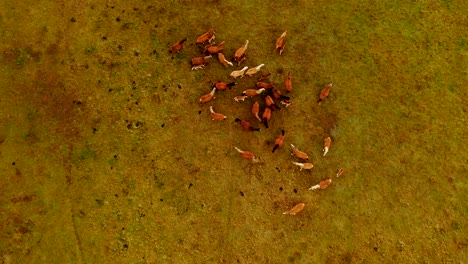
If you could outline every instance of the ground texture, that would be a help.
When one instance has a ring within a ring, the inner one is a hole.
[[[0,263],[15,263],[466,263],[468,239],[468,152],[467,99],[468,39],[467,2],[462,0],[424,1],[227,1],[28,1],[1,1],[0,13]],[[199,106],[198,98],[211,90],[210,83],[217,80],[230,81],[228,73],[245,65],[252,67],[264,62],[261,73],[273,73],[270,79],[284,92],[284,80],[289,71],[293,77],[292,106],[274,112],[268,129],[256,122],[250,111],[253,99],[237,103],[232,98],[254,85],[259,76],[240,79],[233,89],[216,93],[216,99]],[[195,45],[195,39],[210,28],[216,29],[216,43],[226,40],[223,52],[229,60],[237,49],[249,39],[246,61],[240,66],[224,68],[215,58],[201,71],[190,71],[190,60],[201,55],[204,47]],[[298,160],[290,155],[290,143],[309,154],[314,169],[300,171],[292,162]],[[237,117],[253,121],[263,131],[251,133],[243,130],[233,120]],[[261,159],[257,164],[242,159],[235,150],[235,146],[253,152]],[[275,41],[287,29],[287,45],[282,56],[274,53]],[[309,186],[331,177],[333,184],[325,190],[308,191]],[[169,46],[184,38],[188,38],[182,51],[174,56],[168,53]],[[283,128],[286,132],[284,146],[272,154],[273,142]],[[209,105],[228,117],[225,122],[212,121],[209,115]],[[321,90],[330,83],[334,84],[329,96],[319,107],[317,100]],[[305,209],[296,215],[282,215],[297,203],[305,203]],[[331,150],[322,157],[323,139],[332,137]],[[341,177],[334,176],[339,168],[346,169]]]

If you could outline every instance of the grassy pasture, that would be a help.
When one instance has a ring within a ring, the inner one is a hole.
[[[40,1],[4,1],[0,3],[0,191],[0,260],[4,263],[465,263],[468,258],[468,196],[467,57],[467,1],[301,1],[105,1]],[[254,85],[256,78],[243,78],[230,90],[216,93],[216,99],[205,105],[198,105],[199,96],[210,92],[210,83],[217,80],[230,81],[228,74],[239,66],[226,68],[214,58],[203,71],[191,71],[189,60],[201,55],[202,47],[194,45],[196,37],[213,27],[216,31],[216,43],[226,40],[223,53],[230,59],[237,48],[250,40],[245,65],[252,67],[264,62],[262,73],[270,72],[281,90],[287,73],[291,71],[294,89],[290,94],[293,105],[274,113],[269,128],[253,133],[244,131],[233,121],[237,117],[254,121],[250,108],[252,99],[237,104],[232,98]],[[291,143],[308,153],[315,166],[311,171],[301,171],[293,165],[289,147]],[[273,53],[275,39],[287,29],[287,46],[282,56]],[[234,146],[256,153],[262,162],[254,164],[242,159]],[[328,189],[312,192],[309,187],[330,176],[334,182]],[[332,81],[333,87],[329,97],[319,107],[317,101],[320,90]],[[186,36],[188,40],[180,53],[172,56],[167,52],[170,46]],[[273,154],[271,150],[282,128],[286,131],[285,145]],[[223,122],[214,122],[209,116],[209,105],[229,118]],[[293,217],[281,214],[300,202],[306,203],[305,209]],[[329,135],[333,140],[329,154],[322,158],[323,139]],[[343,166],[345,173],[337,179],[335,172]]]

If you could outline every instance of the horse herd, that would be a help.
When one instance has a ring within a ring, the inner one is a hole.
[[[237,102],[242,102],[247,98],[252,98],[254,102],[251,107],[251,111],[254,117],[267,128],[273,112],[279,110],[280,106],[275,101],[286,107],[291,105],[290,97],[282,94],[280,89],[276,88],[277,83],[265,81],[270,78],[271,73],[261,75],[256,84],[256,89],[247,89],[233,99]],[[204,48],[202,57],[193,58],[191,61],[192,70],[201,70],[205,68],[206,63],[216,55],[220,63],[226,67],[235,65],[231,61],[237,62],[238,66],[246,60],[246,54],[250,40],[246,40],[244,44],[236,50],[230,62],[222,52],[226,41],[222,41],[219,45],[214,45],[215,33],[215,29],[210,29],[196,39],[196,45],[202,45],[208,43]],[[237,84],[233,81],[229,82],[216,81],[212,83],[211,92],[201,96],[199,100],[199,104],[205,104],[214,99],[216,91],[223,91],[231,88]],[[302,170],[307,170],[312,169],[314,164],[307,162],[309,158],[306,152],[301,151],[291,143],[292,150],[291,154],[303,162],[291,162]],[[232,71],[229,77],[235,79],[245,77],[243,76],[251,77],[259,73],[264,64],[250,68],[246,66],[239,70]],[[276,41],[274,51],[281,55],[285,51],[287,31],[284,31]],[[240,124],[241,128],[246,131],[262,131],[250,121],[236,118],[235,121]],[[258,162],[257,158],[251,151],[238,149],[238,147],[233,147],[240,155],[240,156],[253,162]],[[333,84],[331,83],[323,88],[317,101],[319,105],[327,98],[331,90]],[[169,51],[172,54],[179,53],[183,47],[188,38],[185,38],[172,45]],[[332,182],[330,177],[309,188],[309,190],[325,189],[330,186]],[[284,88],[286,93],[290,93],[293,89],[291,73],[289,71],[284,82]],[[283,145],[286,131],[282,130],[280,135],[276,139],[272,152],[274,152]],[[227,119],[225,115],[215,112],[212,105],[209,107],[212,120],[223,121]],[[304,209],[305,203],[299,203],[283,214],[294,215]],[[331,145],[331,136],[324,139],[323,157],[327,154]],[[262,113],[260,118],[261,107],[256,98],[260,98],[263,96],[264,105]],[[336,174],[337,178],[345,171],[341,167]]]

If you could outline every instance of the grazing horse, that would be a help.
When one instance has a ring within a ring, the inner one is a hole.
[[[337,171],[336,176],[337,177],[341,176],[344,172],[344,170],[345,169],[341,168]]]
[[[179,53],[180,51],[183,47],[184,42],[188,39],[186,38],[185,38],[171,46],[170,50],[168,51],[173,54],[174,53]]]
[[[331,185],[332,181],[331,179],[328,179],[324,180],[313,186],[309,188],[309,190],[324,189],[328,188]]]
[[[225,66],[229,65],[232,66],[233,66],[232,62],[228,61],[227,60],[223,54],[222,53],[218,53],[218,58],[221,63]]]
[[[211,43],[215,38],[215,32],[213,28],[212,27],[209,31],[203,34],[196,39],[196,44],[202,44],[206,42],[207,41]]]
[[[254,128],[251,122],[244,120],[242,120],[238,118],[237,119],[236,117],[235,122],[239,122],[241,126],[244,129],[242,130],[251,131],[261,131],[261,129],[259,128]]]
[[[208,59],[212,58],[212,56],[210,54],[209,56],[193,58],[191,61],[192,69],[193,70],[203,69]]]
[[[328,97],[329,94],[332,87],[333,83],[331,83],[323,89],[322,90],[319,96],[318,102],[319,106],[323,100]]]
[[[236,85],[236,83],[235,82],[227,83],[219,81],[215,81],[217,82],[213,82],[213,86],[211,87],[215,87],[218,91],[228,90],[226,89],[231,89],[231,87]]]
[[[218,46],[214,46],[211,44],[210,44],[206,46],[205,47],[205,52],[208,52],[210,54],[216,54],[222,51],[224,46],[225,41],[222,41]]]
[[[272,83],[261,82],[257,82],[256,85],[258,88],[262,88],[269,89],[273,87],[275,83],[271,82]]]
[[[243,46],[236,50],[235,54],[233,59],[237,61],[238,63],[238,65],[245,60],[245,53],[247,49],[249,42],[249,40],[246,40],[245,44]]]
[[[259,81],[261,80],[265,80],[271,77],[272,74],[270,73],[265,74],[261,75],[261,78],[260,76]]]
[[[246,76],[250,77],[254,75],[255,74],[260,71],[261,67],[265,66],[263,65],[265,64],[261,64],[253,68],[248,69],[245,74]]]
[[[210,106],[210,111],[212,119],[212,120],[216,120],[223,121],[227,118],[225,115],[218,113],[214,112],[213,108],[214,107]]]
[[[211,92],[200,97],[199,101],[201,105],[202,104],[205,103],[213,99],[215,94],[216,88],[213,88]]]
[[[251,110],[253,115],[261,122],[261,118],[259,117],[260,107],[258,102],[256,101],[255,101],[252,106],[252,109]]]
[[[265,89],[263,88],[259,89],[248,89],[242,92],[242,96],[243,95],[251,97],[258,95],[265,91]]]
[[[272,151],[273,154],[276,150],[277,149],[283,145],[284,141],[284,136],[285,132],[286,131],[282,130],[282,134],[277,137],[275,141],[275,145]]]
[[[272,108],[274,110],[278,110],[281,108],[277,105],[276,105],[272,97],[268,95],[266,95],[265,98],[265,102],[267,106]]]
[[[308,157],[307,153],[303,152],[299,150],[292,144],[291,143],[292,151],[291,155],[293,155],[299,158],[304,160],[308,160],[309,157]]]
[[[287,33],[287,31],[286,31],[282,33],[280,37],[276,40],[276,44],[275,51],[276,53],[276,50],[280,50],[279,51],[280,56],[284,50],[286,44],[285,37]]]
[[[283,213],[283,214],[296,215],[296,214],[304,209],[305,205],[304,203],[300,203],[296,205],[291,209]]]
[[[267,106],[264,111],[262,115],[262,119],[263,123],[267,129],[269,127],[268,124],[269,120],[270,122],[272,110],[271,108]]]
[[[285,100],[289,100],[290,98],[290,97],[282,95],[280,91],[281,90],[275,89],[277,88],[272,88],[271,92],[274,98],[276,99]]]
[[[307,163],[291,162],[294,164],[300,167],[300,171],[302,171],[302,169],[306,169],[309,170],[313,168],[315,166],[311,163]]]
[[[239,95],[241,96],[235,96],[234,99],[236,102],[244,101],[248,96],[244,95]]]
[[[280,100],[280,103],[286,107],[288,107],[293,103],[290,101],[286,100],[282,99],[284,100]]]
[[[241,157],[242,157],[249,160],[254,161],[252,162],[257,162],[257,160],[255,156],[252,152],[248,151],[244,151],[239,149],[240,148],[235,147],[236,150],[240,153]]]
[[[324,143],[323,156],[325,156],[327,154],[331,144],[331,139],[332,138],[328,137],[326,139],[325,137]]]
[[[245,66],[243,69],[239,70],[238,70],[231,72],[230,76],[234,78],[238,78],[238,77],[242,78],[243,77],[245,72],[248,68],[248,66]]]

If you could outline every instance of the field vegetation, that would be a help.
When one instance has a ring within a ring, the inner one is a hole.
[[[467,84],[468,2],[460,0],[376,1],[246,1],[242,0],[192,1],[183,0],[147,1],[24,1],[0,1],[0,210],[0,263],[466,263],[468,256],[468,169]],[[274,112],[268,129],[255,120],[250,110],[252,99],[237,103],[232,98],[254,85],[260,75],[238,79],[233,89],[217,92],[214,100],[200,106],[198,97],[211,91],[212,81],[231,81],[229,73],[246,65],[251,67],[264,63],[261,73],[272,73],[271,79],[284,94],[284,80],[290,71],[293,79],[292,105]],[[237,49],[249,39],[246,61],[240,66],[225,67],[214,57],[203,70],[191,71],[189,60],[202,56],[203,46],[194,44],[197,37],[212,28],[216,29],[216,43],[226,40],[223,52],[229,60]],[[290,155],[290,143],[308,153],[314,169],[301,171],[291,162],[299,160]],[[281,56],[273,52],[276,39],[287,29],[286,46]],[[234,118],[250,120],[261,132],[244,132]],[[253,163],[241,157],[234,147],[254,152],[261,162]],[[329,177],[334,181],[329,188],[309,192],[308,188]],[[180,53],[170,55],[168,49],[182,38],[189,38]],[[328,98],[319,106],[316,99],[327,84],[334,83]],[[274,140],[285,129],[285,144],[273,154]],[[229,117],[224,121],[212,121],[209,106]],[[305,203],[305,209],[295,215],[282,215],[298,203]],[[333,139],[329,153],[322,157],[323,140],[329,136]],[[334,176],[340,167],[346,170],[340,177]]]

